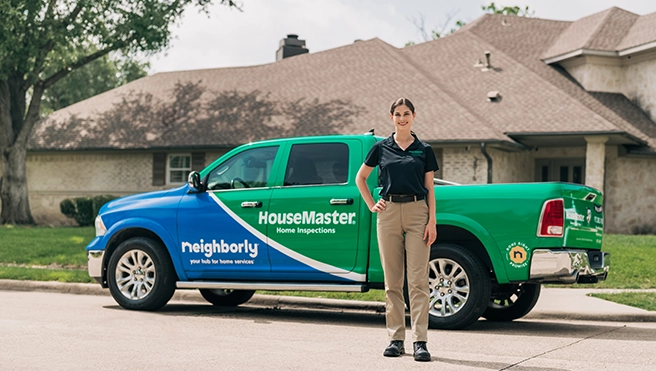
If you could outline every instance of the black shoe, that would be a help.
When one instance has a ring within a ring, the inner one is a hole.
[[[390,343],[385,349],[384,353],[382,354],[386,357],[398,357],[404,354],[405,353],[404,346],[404,341],[394,340],[390,342]]]
[[[414,345],[414,360],[417,361],[424,362],[431,361],[431,356],[426,346],[426,342],[414,342],[413,347]]]

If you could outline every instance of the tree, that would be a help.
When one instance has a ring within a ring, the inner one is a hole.
[[[0,196],[2,208],[0,216],[0,224],[34,224],[29,205],[26,170],[27,143],[33,128],[40,116],[41,104],[44,93],[56,83],[76,70],[115,51],[120,51],[128,55],[139,53],[152,54],[163,49],[169,44],[171,37],[169,26],[179,21],[187,5],[199,7],[206,11],[211,0],[0,0],[0,154],[2,158],[2,177],[0,181]],[[240,9],[234,0],[217,0],[221,4]],[[54,71],[49,71],[47,66],[61,66]]]
[[[226,142],[227,138],[237,138],[241,141],[251,141],[274,137],[296,136],[309,133],[311,127],[320,127],[323,134],[338,133],[346,126],[352,125],[355,118],[366,109],[347,100],[334,99],[328,101],[275,98],[258,90],[247,92],[234,90],[230,91],[215,91],[204,85],[202,81],[178,81],[171,90],[158,96],[148,93],[132,91],[124,96],[110,108],[91,117],[71,117],[52,122],[39,134],[38,143],[57,143],[61,140],[61,131],[69,133],[71,138],[65,142],[77,145],[83,144],[94,146],[94,143],[127,144],[131,146],[146,146],[150,143],[164,143],[175,146],[184,145],[186,138],[193,138],[197,146],[212,145],[220,141],[225,144],[237,144]],[[257,131],[246,129],[257,126]]]
[[[529,6],[525,6],[523,9],[518,6],[509,6],[497,7],[493,1],[489,5],[485,6],[481,6],[481,8],[484,12],[492,14],[497,14],[510,15],[530,17],[534,15],[534,11],[529,11]]]
[[[147,76],[147,70],[150,66],[148,62],[141,62],[128,56],[121,57],[106,55],[72,72],[46,90],[43,97],[41,113],[46,115],[57,110],[107,91],[134,80]],[[49,65],[48,70],[53,71],[57,69]]]
[[[421,14],[418,20],[413,18],[411,20],[422,36],[423,41],[434,40],[451,34],[467,24],[465,21],[459,20],[455,21],[454,26],[449,29],[446,29],[457,12],[451,11],[453,12],[448,13],[446,20],[439,30],[431,30],[430,35],[426,32],[423,15],[422,17]],[[492,14],[497,14],[521,16],[530,17],[534,15],[534,11],[530,10],[528,5],[521,9],[519,6],[502,6],[497,7],[495,3],[491,2],[490,4],[481,6],[481,8],[485,13]],[[416,43],[410,41],[405,44],[405,46],[413,45]]]

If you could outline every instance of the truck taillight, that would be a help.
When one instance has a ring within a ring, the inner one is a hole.
[[[562,198],[545,201],[540,218],[538,236],[543,237],[559,237],[563,235],[564,219],[564,202]]]

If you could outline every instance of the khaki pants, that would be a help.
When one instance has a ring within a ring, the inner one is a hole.
[[[424,232],[428,221],[428,207],[425,200],[415,202],[399,203],[388,201],[384,212],[377,213],[377,234],[382,266],[384,271],[386,299],[386,326],[390,340],[405,340],[405,305],[403,296],[404,274],[404,256],[406,261],[407,269],[408,292],[410,300],[410,310],[413,335],[413,341],[427,341],[429,298],[428,262],[431,250],[423,239]]]

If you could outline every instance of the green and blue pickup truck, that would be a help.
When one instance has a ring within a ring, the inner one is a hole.
[[[369,211],[355,184],[355,175],[372,145],[383,138],[368,134],[359,135],[303,137],[269,140],[243,145],[227,153],[200,172],[189,173],[189,183],[174,189],[129,196],[112,201],[103,206],[96,219],[96,238],[87,246],[89,274],[110,291],[115,300],[124,308],[139,310],[157,310],[168,302],[176,289],[199,289],[204,298],[215,305],[234,306],[247,302],[256,290],[284,290],[361,292],[385,288],[376,235],[376,215]],[[430,287],[430,324],[431,328],[456,329],[467,327],[483,316],[489,320],[508,321],[524,316],[533,308],[539,296],[541,283],[594,283],[606,278],[609,266],[608,254],[601,251],[603,231],[603,196],[595,189],[581,185],[556,182],[476,185],[457,185],[435,180],[438,238],[431,248],[429,267]],[[375,200],[378,196],[377,173],[368,178]]]

